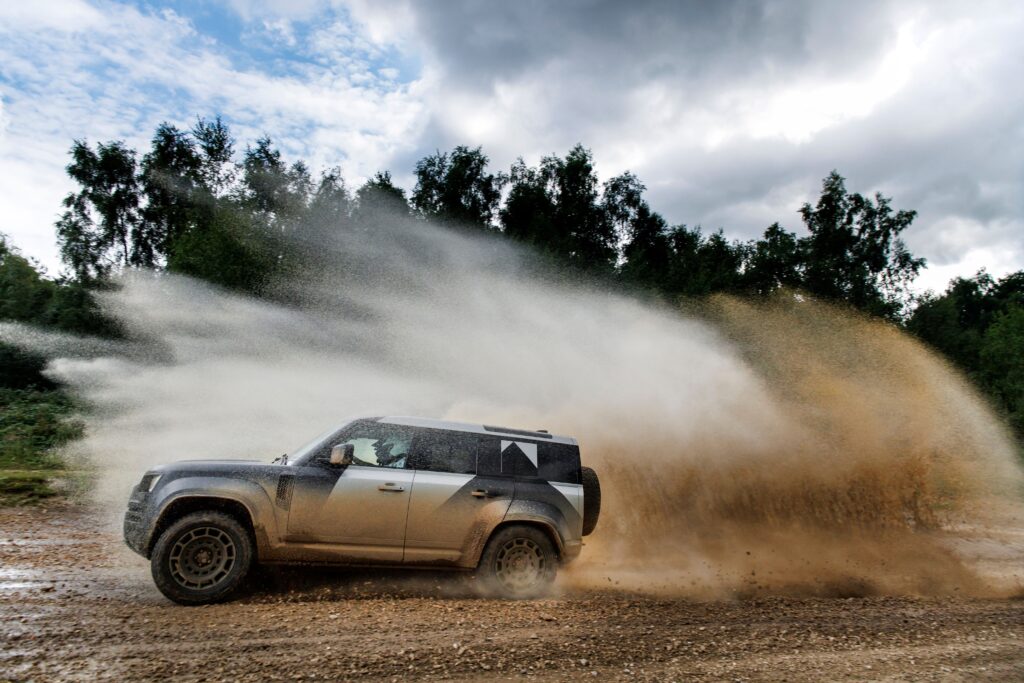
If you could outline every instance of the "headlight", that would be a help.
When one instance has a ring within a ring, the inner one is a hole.
[[[140,490],[150,493],[154,489],[158,481],[162,475],[157,473],[147,474],[142,478],[139,486]]]

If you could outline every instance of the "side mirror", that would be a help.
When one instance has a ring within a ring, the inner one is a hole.
[[[332,447],[330,458],[330,464],[334,466],[347,466],[352,464],[354,456],[354,444],[339,444]]]

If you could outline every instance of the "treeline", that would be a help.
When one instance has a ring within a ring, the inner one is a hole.
[[[483,150],[461,146],[425,157],[415,165],[416,185],[408,195],[384,170],[353,191],[344,182],[338,167],[314,174],[303,161],[287,162],[269,138],[261,138],[239,152],[227,126],[218,118],[198,121],[189,131],[162,123],[142,155],[120,142],[74,142],[67,171],[79,188],[64,199],[64,210],[55,227],[66,274],[55,282],[29,273],[32,265],[5,246],[0,278],[23,283],[3,292],[3,317],[74,331],[117,334],[112,325],[97,318],[88,293],[123,268],[147,267],[185,274],[262,297],[269,283],[301,265],[302,254],[293,244],[313,244],[337,230],[359,235],[384,216],[400,215],[442,224],[452,229],[490,233],[528,244],[568,268],[675,299],[720,293],[767,296],[783,287],[846,305],[900,324],[943,351],[970,374],[1020,428],[1024,411],[1023,272],[996,282],[984,274],[970,280],[955,280],[944,295],[915,300],[909,288],[925,262],[908,251],[900,236],[915,218],[915,211],[898,210],[881,193],[870,197],[846,190],[844,178],[834,171],[823,180],[818,201],[800,207],[801,235],[773,222],[756,241],[729,240],[723,232],[670,224],[649,206],[641,180],[628,171],[600,183],[590,151],[578,144],[563,156],[548,156],[532,167],[520,159],[506,171],[491,171]]]
[[[672,226],[648,205],[640,179],[627,172],[600,183],[590,151],[577,144],[564,157],[548,156],[532,167],[519,159],[507,172],[491,172],[483,151],[462,146],[421,159],[415,166],[416,184],[409,197],[382,171],[352,193],[335,167],[314,176],[304,162],[287,163],[268,137],[247,146],[236,164],[233,138],[221,119],[201,120],[188,132],[165,123],[157,128],[148,151],[141,156],[120,142],[73,144],[68,172],[81,188],[64,199],[65,210],[56,227],[62,257],[74,282],[91,284],[124,267],[164,268],[258,294],[266,281],[289,266],[287,243],[331,231],[349,231],[385,209],[462,229],[494,232],[524,242],[574,268],[612,277],[674,297],[725,292],[767,294],[785,285],[898,321],[910,302],[908,286],[925,262],[909,254],[899,237],[916,216],[913,211],[894,211],[888,198],[847,192],[843,178],[834,172],[824,179],[820,200],[799,210],[808,235],[800,237],[776,223],[767,228],[761,240],[729,241],[721,231],[706,234],[698,227]]]

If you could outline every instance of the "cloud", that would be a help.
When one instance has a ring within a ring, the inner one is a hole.
[[[649,186],[649,201],[673,223],[698,224],[736,238],[753,238],[774,220],[799,230],[798,207],[816,197],[822,177],[839,169],[853,191],[891,195],[895,206],[920,212],[906,239],[915,253],[927,257],[937,273],[970,274],[984,255],[996,274],[1024,267],[1024,92],[1016,87],[1024,62],[1024,8],[988,0],[972,3],[878,0],[854,4],[791,0],[654,1],[625,4],[611,0],[416,3],[405,0],[232,0],[215,26],[190,4],[171,10],[142,9],[105,0],[59,0],[53,3],[8,3],[0,8],[0,92],[7,129],[0,145],[0,201],[17,207],[0,217],[0,230],[11,231],[26,250],[52,263],[52,220],[67,186],[62,170],[70,140],[124,138],[139,148],[162,119],[187,125],[196,114],[224,113],[242,142],[269,132],[292,158],[305,157],[316,167],[338,164],[352,181],[387,167],[407,186],[417,157],[458,144],[482,145],[498,169],[522,155],[531,164],[580,142],[592,147],[602,177],[632,169]],[[40,235],[51,242],[46,259]]]
[[[315,167],[341,164],[350,180],[358,180],[387,165],[394,154],[418,140],[424,114],[416,80],[397,81],[385,46],[376,45],[352,31],[348,50],[334,53],[317,41],[318,31],[308,30],[300,36],[292,25],[282,20],[268,20],[260,26],[300,53],[283,67],[272,60],[245,59],[219,41],[198,31],[190,19],[170,10],[148,11],[121,4],[69,2],[62,6],[13,11],[7,5],[0,15],[0,83],[6,128],[0,147],[0,203],[10,208],[0,218],[0,228],[28,253],[38,256],[53,269],[56,265],[53,225],[62,197],[71,189],[63,171],[72,139],[124,139],[136,149],[144,150],[156,125],[165,119],[187,128],[197,115],[224,113],[240,141],[249,141],[266,132],[272,135],[290,157],[310,159]],[[345,16],[333,16],[323,22],[338,25]]]
[[[395,3],[414,14],[409,40],[418,41],[437,86],[430,94],[429,149],[463,143],[482,146],[500,166],[521,154],[530,162],[581,141],[593,149],[604,177],[629,168],[648,183],[652,204],[674,222],[701,224],[739,238],[753,237],[776,219],[797,230],[799,205],[816,196],[821,178],[834,168],[847,176],[850,190],[891,194],[897,207],[918,209],[919,217],[907,235],[911,247],[945,273],[974,271],[976,259],[965,252],[1012,254],[992,262],[996,271],[1024,267],[1024,224],[1022,171],[1024,92],[1009,85],[1020,80],[1024,55],[1024,10],[997,3],[912,2],[822,3],[798,0],[753,3],[717,2],[444,3],[443,8]]]

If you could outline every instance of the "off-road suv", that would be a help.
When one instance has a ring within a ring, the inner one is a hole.
[[[127,545],[148,559],[156,586],[170,599],[186,605],[224,600],[241,584],[254,563],[295,563],[448,568],[475,572],[473,581],[487,592],[513,597],[532,597],[545,593],[560,565],[580,555],[582,537],[594,531],[600,510],[600,486],[595,472],[582,466],[576,439],[536,431],[404,417],[356,419],[319,437],[301,449],[270,464],[253,461],[185,461],[149,470],[132,492],[123,526]]]

